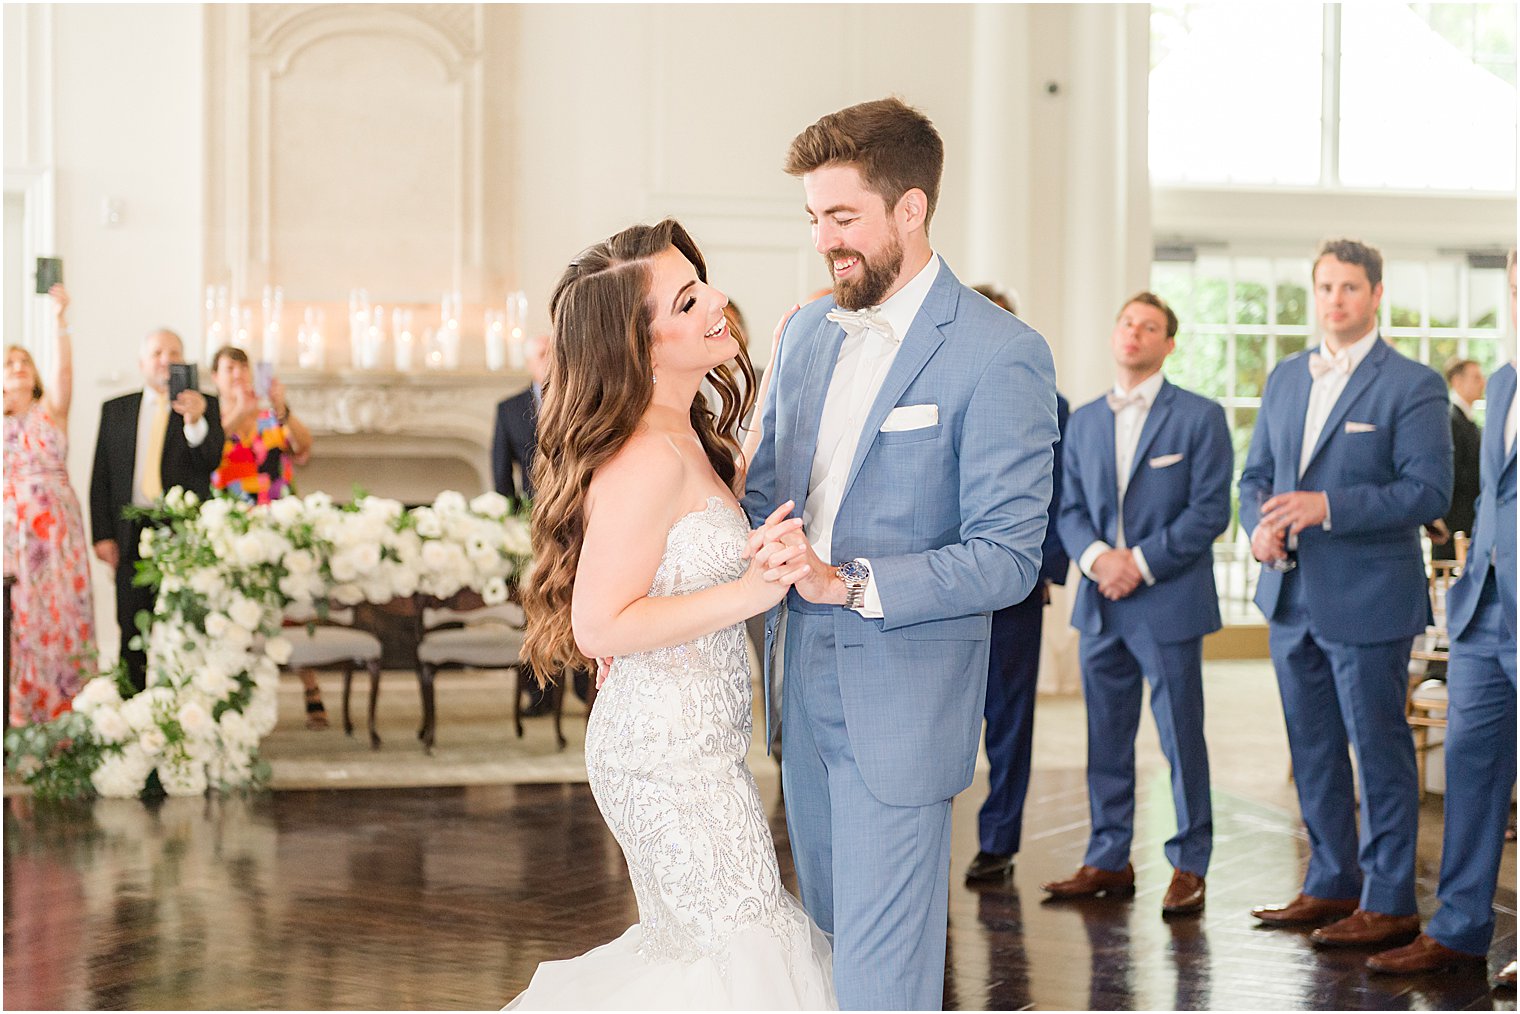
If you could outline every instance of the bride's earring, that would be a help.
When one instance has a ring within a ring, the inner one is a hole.
[[[658,375],[652,372],[652,383],[657,385],[658,379]]]

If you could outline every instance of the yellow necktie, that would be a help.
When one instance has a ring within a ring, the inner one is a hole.
[[[157,500],[163,493],[161,464],[165,439],[169,416],[169,408],[166,398],[160,396],[155,398],[155,417],[149,433],[149,440],[145,452],[142,482],[143,493],[149,501]]]

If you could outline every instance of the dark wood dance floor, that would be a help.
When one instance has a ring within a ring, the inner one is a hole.
[[[7,798],[4,828],[4,1005],[8,1008],[202,1009],[207,1008],[495,1008],[523,988],[539,960],[571,956],[621,933],[637,916],[622,860],[584,784],[360,791],[285,792],[222,801],[178,800],[51,806]],[[1513,995],[1491,994],[1483,971],[1410,979],[1369,977],[1358,953],[1318,953],[1303,932],[1257,929],[1247,910],[1251,904],[1291,897],[1299,885],[1306,841],[1294,815],[1217,792],[1216,845],[1207,912],[1200,918],[1163,922],[1158,910],[1169,872],[1159,847],[1174,825],[1164,777],[1144,780],[1137,822],[1139,892],[1133,900],[1045,905],[1037,884],[1076,867],[1086,835],[1085,789],[1079,771],[1035,772],[1021,860],[1013,884],[973,892],[958,877],[975,849],[976,787],[956,803],[946,1009],[1458,1009],[1513,1008]],[[1421,911],[1431,911],[1438,858],[1439,799],[1426,803],[1420,865]],[[1494,969],[1516,953],[1512,855],[1490,962]],[[773,773],[760,776],[785,866],[791,871]]]

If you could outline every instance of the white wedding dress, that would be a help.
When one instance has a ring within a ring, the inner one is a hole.
[[[585,747],[589,782],[597,804],[624,853],[639,908],[639,922],[616,939],[573,959],[541,963],[527,989],[506,1009],[836,1009],[830,942],[781,884],[773,841],[746,758],[752,730],[751,678],[742,622],[681,645],[618,658],[589,720]],[[741,556],[751,530],[743,517],[715,495],[702,510],[685,515],[672,526],[649,595],[683,595],[736,579],[748,566]]]

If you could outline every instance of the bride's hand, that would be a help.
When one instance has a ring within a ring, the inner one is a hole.
[[[614,657],[609,656],[607,657],[601,657],[597,659],[596,689],[601,690],[607,679],[614,661]]]
[[[781,505],[769,515],[762,525],[751,532],[746,548],[741,557],[746,560],[752,559],[767,542],[780,542],[784,536],[794,532],[799,532],[803,524],[802,519],[788,517],[794,507],[794,501],[789,500]]]

